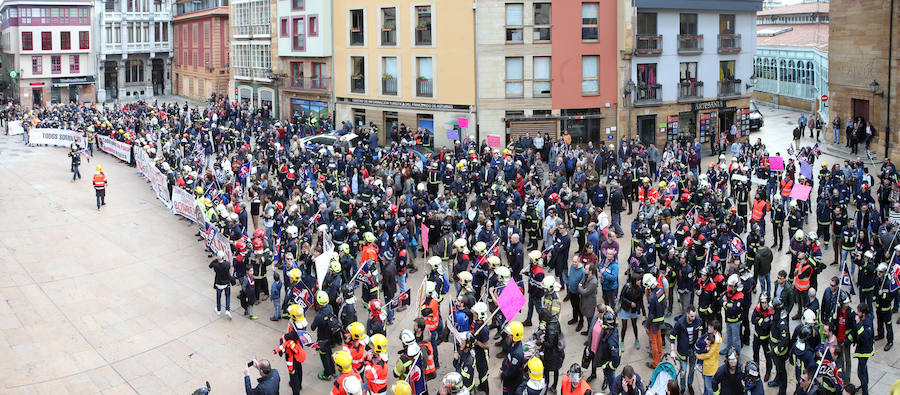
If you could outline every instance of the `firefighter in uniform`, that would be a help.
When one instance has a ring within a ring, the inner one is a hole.
[[[474,345],[475,364],[479,382],[478,389],[486,395],[489,395],[488,374],[489,348],[490,334],[488,325],[484,325],[490,314],[486,303],[482,302],[478,302],[473,305],[472,309],[474,316]]]
[[[341,373],[334,382],[330,395],[348,395],[348,394],[344,387],[345,380],[349,377],[353,377],[361,381],[361,377],[352,367],[352,359],[349,353],[343,350],[339,350],[333,354],[333,359],[336,369]]]
[[[740,327],[744,310],[743,306],[746,302],[744,294],[741,291],[741,283],[738,274],[732,274],[727,281],[727,289],[723,297],[723,305],[725,308],[725,318],[728,342],[726,348],[733,348],[739,352],[741,348],[742,344],[740,337]]]
[[[600,353],[600,366],[603,369],[604,381],[608,386],[613,382],[616,370],[621,362],[619,335],[616,325],[615,313],[609,311],[605,311],[602,317],[602,330],[597,352]],[[595,367],[591,374],[587,379],[589,382],[595,379]]]
[[[884,339],[886,334],[887,343],[884,347],[884,351],[889,351],[892,347],[893,342],[892,313],[892,308],[896,292],[891,290],[891,281],[887,281],[887,276],[888,264],[882,261],[877,268],[877,273],[878,277],[876,280],[879,288],[875,297],[875,303],[877,323],[877,334],[874,338],[875,341]]]
[[[430,333],[430,337],[429,341],[433,350],[433,354],[436,364],[439,368],[437,342],[438,338],[441,334],[439,328],[443,328],[438,297],[438,291],[434,282],[430,281],[426,281],[426,296],[420,309],[421,315],[425,321],[426,328]]]
[[[462,380],[462,385],[470,394],[475,391],[476,380],[477,374],[475,364],[475,339],[471,332],[459,332],[458,339],[456,357],[453,362],[454,368],[461,376]]]
[[[759,303],[753,311],[751,320],[754,327],[754,336],[752,345],[753,349],[753,360],[759,367],[759,350],[762,349],[766,364],[766,371],[763,381],[769,381],[772,366],[771,347],[769,338],[773,324],[773,319],[774,311],[769,305],[769,297],[767,293],[762,293],[759,298]]]
[[[783,246],[784,232],[784,222],[787,216],[782,201],[782,195],[776,194],[773,199],[772,211],[771,216],[773,231],[773,244],[770,248],[774,248],[777,246],[779,251],[781,251]]]
[[[651,345],[652,362],[648,362],[647,366],[654,370],[659,362],[662,355],[662,347],[661,330],[664,322],[666,309],[665,292],[659,285],[657,279],[650,273],[645,273],[642,280],[643,285],[648,294],[647,327]]]
[[[817,224],[817,232],[823,239],[825,248],[827,248],[829,244],[830,236],[832,207],[830,201],[827,199],[818,199],[816,208]]]
[[[353,322],[347,326],[347,340],[344,344],[342,349],[348,353],[351,357],[353,369],[358,372],[362,371],[364,360],[365,362],[365,348],[363,344],[363,340],[365,336],[365,328],[363,324],[359,322]]]
[[[533,357],[527,362],[528,376],[529,380],[525,381],[516,392],[516,394],[523,395],[545,395],[547,392],[546,383],[543,376],[544,370],[543,363],[539,357]]]
[[[787,382],[786,365],[788,354],[790,347],[790,334],[788,324],[788,312],[783,309],[782,299],[776,298],[773,302],[775,320],[770,333],[771,348],[774,355],[774,362],[776,373],[774,380],[768,383],[768,387],[778,387],[778,395],[782,395],[786,394]]]
[[[427,174],[428,190],[428,194],[432,196],[437,196],[438,192],[441,181],[441,176],[438,162],[432,162]]]
[[[400,340],[403,345],[403,349],[399,358],[393,369],[393,376],[399,380],[406,381],[412,381],[417,385],[420,381],[423,385],[423,387],[413,387],[413,394],[420,395],[427,393],[427,389],[424,385],[425,381],[424,377],[418,378],[425,375],[425,358],[420,347],[416,342],[415,336],[411,330],[405,328],[400,335]]]
[[[376,333],[370,337],[371,344],[372,348],[371,353],[367,356],[363,372],[367,390],[366,395],[385,395],[387,392],[388,368],[387,339],[382,333]]]
[[[868,395],[868,372],[867,367],[868,359],[874,355],[874,340],[871,315],[868,304],[860,303],[857,310],[858,316],[855,328],[850,333],[853,337],[849,340],[854,343],[855,347],[853,357],[858,359],[857,369],[857,373],[860,383],[859,387],[862,391],[862,395]]]
[[[302,307],[297,304],[292,304],[288,308],[291,320],[287,332],[280,338],[280,346],[272,352],[285,358],[289,374],[289,383],[293,395],[298,395],[302,389],[302,365],[306,359],[306,354],[303,348],[303,342],[298,335],[298,331],[306,330],[307,324]]]
[[[509,350],[505,357],[501,366],[500,376],[502,385],[502,391],[503,395],[513,395],[522,382],[524,377],[523,373],[525,364],[522,340],[524,336],[524,327],[522,323],[518,321],[511,321],[507,327],[507,332],[510,338]]]
[[[531,320],[534,309],[540,310],[539,300],[540,302],[544,295],[544,290],[542,286],[542,282],[545,277],[545,272],[541,264],[542,253],[537,250],[533,250],[529,252],[530,264],[530,268],[523,270],[523,274],[527,274],[528,278],[528,312],[523,325],[527,327],[533,325]]]
[[[101,206],[105,204],[105,194],[106,188],[108,184],[108,180],[102,170],[102,165],[97,165],[95,173],[92,180],[92,184],[95,190],[96,198],[97,210],[99,211]]]
[[[253,275],[256,286],[256,300],[260,300],[264,301],[268,299],[269,295],[269,291],[267,275],[267,268],[271,263],[271,255],[265,245],[263,240],[259,238],[256,238],[252,240],[253,252],[251,263],[251,266],[253,270]],[[259,299],[260,293],[264,293],[264,299]]]

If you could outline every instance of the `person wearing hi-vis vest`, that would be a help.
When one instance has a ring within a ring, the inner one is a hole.
[[[95,190],[96,198],[97,210],[99,211],[101,206],[105,204],[105,200],[106,188],[108,184],[108,180],[103,171],[102,172],[103,166],[98,164],[96,167],[96,171],[93,177],[92,183]]]

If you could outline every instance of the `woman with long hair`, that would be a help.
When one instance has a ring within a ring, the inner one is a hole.
[[[624,342],[627,332],[627,326],[629,319],[635,336],[635,348],[640,350],[640,343],[638,338],[637,321],[638,317],[646,315],[643,299],[643,294],[640,282],[640,276],[636,273],[632,273],[620,292],[620,306],[619,315],[621,319],[621,328],[620,349],[624,349]]]

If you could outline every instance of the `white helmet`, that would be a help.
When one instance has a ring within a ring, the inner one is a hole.
[[[814,232],[812,231],[807,234],[807,238],[814,242],[815,241],[818,239],[817,234]]]
[[[410,330],[409,329],[405,329],[400,333],[399,338],[402,344],[408,346],[414,344],[415,344],[415,337],[414,333]]]
[[[505,266],[500,266],[495,269],[495,273],[498,277],[498,281],[502,284],[506,284],[506,282],[510,279],[511,273],[509,268]]]
[[[652,289],[657,287],[658,285],[657,279],[651,274],[649,273],[645,273],[642,279],[642,285],[647,289]]]
[[[795,239],[799,240],[803,238],[804,237],[804,233],[803,230],[799,229],[795,232],[794,237]]]
[[[441,258],[437,256],[433,256],[428,259],[428,263],[432,268],[436,269],[440,267],[441,265]]]
[[[478,302],[473,305],[472,310],[478,320],[485,321],[487,320],[489,316],[488,307],[486,303],[482,302]]]
[[[298,235],[298,227],[294,225],[290,225],[292,226],[288,226],[287,231],[289,238],[296,238]]]
[[[816,313],[810,309],[805,309],[803,313],[803,318],[802,322],[805,324],[814,324],[816,320]]]
[[[547,275],[542,281],[542,287],[546,290],[548,291],[553,289],[556,282],[556,279],[551,275]]]
[[[888,268],[887,264],[888,263],[882,262],[878,264],[877,269],[878,272],[886,272]]]
[[[738,275],[737,274],[733,274],[728,277],[727,282],[727,286],[733,288],[737,288],[740,283],[740,279]]]

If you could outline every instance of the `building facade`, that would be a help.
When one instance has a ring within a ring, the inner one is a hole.
[[[846,0],[832,0],[829,15],[829,49],[828,104],[830,118],[839,117],[845,123],[853,118],[861,117],[875,127],[870,148],[880,158],[889,157],[893,160],[900,160],[900,150],[896,149],[900,141],[896,132],[897,120],[889,115],[897,110],[895,97],[900,87],[900,70],[897,59],[900,53],[900,2],[893,3],[888,0],[879,0],[862,2]]]
[[[282,118],[288,118],[294,115],[307,115],[314,114],[318,118],[328,117],[332,110],[332,16],[331,1],[319,0],[289,0],[276,3],[277,31],[273,40],[273,53],[277,55],[273,63],[273,68],[279,88],[279,112]]]
[[[101,37],[102,44],[99,48],[100,62],[96,77],[99,82],[98,101],[147,97],[158,95],[171,94],[172,66],[172,0],[103,0],[96,9],[97,35]]]
[[[624,55],[629,77],[622,89],[625,104],[620,111],[625,124],[625,137],[638,137],[644,144],[655,143],[662,146],[667,141],[683,138],[697,139],[707,146],[719,135],[736,125],[742,137],[749,133],[749,90],[753,85],[753,56],[756,44],[755,13],[762,8],[762,0],[738,0],[726,2],[707,0],[666,1],[662,0],[635,0],[625,34],[633,36],[631,41],[625,39]]]
[[[822,101],[822,95],[827,94],[828,76],[828,3],[805,3],[757,12],[757,45],[754,60],[754,75],[758,78],[753,94],[754,100],[769,103],[779,107],[793,108],[812,113],[816,113],[823,119],[828,119],[828,109]]]
[[[2,46],[4,79],[8,77],[8,93],[24,107],[38,107],[49,103],[94,102],[97,94],[95,81],[96,65],[95,41],[91,30],[93,15],[93,3],[89,1],[68,0],[64,1],[31,0],[25,1],[7,0],[0,7],[0,17],[2,25]]]
[[[175,15],[173,19],[173,35],[174,71],[173,92],[178,95],[199,101],[206,101],[212,94],[229,96],[230,68],[230,43],[231,33],[230,29],[228,0],[179,0],[175,6]]]
[[[415,1],[401,0],[390,3],[372,0],[335,0],[333,4],[334,48],[334,87],[336,120],[351,120],[356,125],[377,125],[383,143],[388,130],[402,124],[411,129],[427,129],[434,132],[436,147],[451,144],[447,131],[456,129],[461,137],[472,136],[485,141],[487,133],[477,131],[475,113],[476,87],[475,76],[475,15],[472,1]],[[488,133],[502,135],[502,129]],[[460,118],[467,127],[460,127]]]
[[[232,85],[235,100],[247,103],[254,109],[263,109],[275,118],[279,117],[278,84],[272,67],[273,57],[273,41],[272,36],[274,15],[273,0],[231,0],[231,57]],[[306,2],[306,0],[289,0],[293,2]]]

